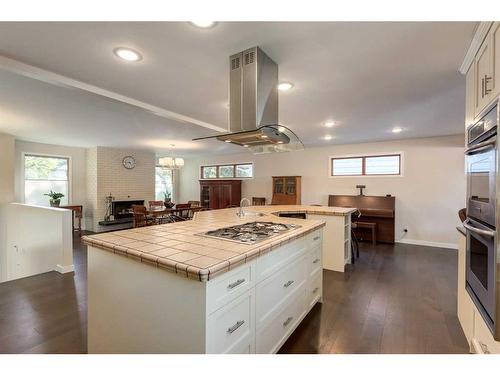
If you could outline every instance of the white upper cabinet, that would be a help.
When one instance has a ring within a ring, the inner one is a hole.
[[[492,27],[490,33],[491,34],[492,56],[493,61],[492,62],[493,72],[492,72],[494,79],[492,82],[492,86],[491,88],[493,93],[492,97],[495,97],[500,91],[500,22],[495,22]]]
[[[475,115],[475,91],[474,84],[475,82],[474,77],[475,73],[474,68],[474,64],[472,64],[467,72],[466,77],[466,96],[465,119],[465,128],[466,128],[473,123]]]
[[[500,33],[499,22],[495,22],[491,27],[486,37],[476,55],[473,66],[470,67],[474,69],[474,115],[478,116],[481,111],[496,97],[499,91],[500,83]]]

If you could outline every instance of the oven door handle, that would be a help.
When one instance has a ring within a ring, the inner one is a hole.
[[[471,153],[485,150],[489,148],[493,148],[496,143],[496,137],[495,137],[491,139],[483,142],[481,142],[476,145],[469,147],[465,152],[466,155],[471,154]]]
[[[492,237],[496,236],[496,232],[492,230],[487,230],[481,229],[474,227],[469,224],[469,219],[466,219],[462,224],[466,229],[478,234],[487,236]]]

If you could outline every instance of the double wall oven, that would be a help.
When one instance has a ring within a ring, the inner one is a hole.
[[[499,109],[498,100],[484,111],[479,120],[467,129],[467,139],[466,161],[467,169],[467,218],[463,224],[466,229],[467,237],[466,268],[466,288],[482,315],[496,339],[500,340],[500,259],[498,249],[498,231],[500,223],[498,216],[500,212],[497,208],[497,192],[500,192],[498,169],[498,139],[497,132],[499,116]]]

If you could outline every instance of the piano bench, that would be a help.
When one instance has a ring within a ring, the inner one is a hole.
[[[357,229],[367,229],[371,231],[371,236],[372,244],[375,245],[377,241],[376,234],[377,227],[377,223],[369,222],[364,222],[358,221],[355,223]]]

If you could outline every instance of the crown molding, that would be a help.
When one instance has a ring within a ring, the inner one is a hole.
[[[469,47],[462,63],[459,69],[459,72],[464,75],[466,74],[473,61],[475,56],[487,34],[493,22],[488,21],[486,22],[479,22],[473,38]]]
[[[157,116],[169,119],[180,123],[184,123],[195,125],[220,132],[227,132],[228,130],[213,124],[209,123],[187,116],[159,107],[92,85],[55,73],[0,55],[0,68],[17,74],[57,86],[78,89],[143,109]]]

